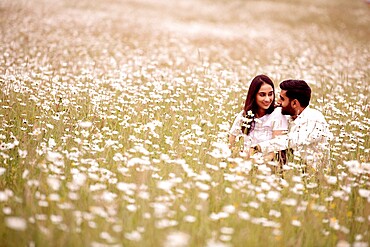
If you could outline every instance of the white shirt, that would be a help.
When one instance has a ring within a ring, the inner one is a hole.
[[[293,121],[289,121],[289,129],[287,135],[282,135],[270,140],[265,141],[259,144],[263,153],[275,152],[280,150],[284,150],[291,147],[294,151],[294,155],[300,156],[307,162],[314,165],[328,153],[328,140],[332,138],[332,134],[329,130],[328,125],[323,115],[320,111],[307,107],[306,107],[298,117]]]
[[[232,135],[237,136],[235,137],[243,136],[244,140],[244,149],[248,149],[252,145],[254,145],[264,141],[272,139],[273,131],[282,130],[288,130],[288,122],[286,116],[281,114],[281,107],[277,107],[271,114],[267,114],[260,118],[255,118],[255,124],[254,129],[250,132],[248,136],[242,133],[241,127],[243,123],[245,118],[243,116],[243,110],[237,115],[233,124],[229,132]]]

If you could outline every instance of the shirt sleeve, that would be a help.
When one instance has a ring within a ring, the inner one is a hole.
[[[311,120],[306,120],[292,132],[288,134],[289,138],[289,147],[293,148],[306,146],[307,145],[313,145],[311,144],[326,142],[328,138],[329,140],[330,138],[330,134],[332,134],[328,131],[328,127],[326,123],[318,120],[315,121]]]
[[[232,126],[229,132],[232,135],[237,136],[242,135],[241,127],[242,121],[243,115],[242,117],[242,113],[243,112],[239,113],[236,117]]]
[[[266,153],[270,152],[274,152],[285,149],[290,148],[295,149],[302,148],[307,145],[311,145],[316,143],[325,142],[330,136],[330,132],[328,132],[326,123],[319,121],[314,121],[306,121],[300,124],[299,126],[295,126],[294,130],[290,132],[286,135],[277,136],[276,138],[263,142],[259,143],[262,152]]]
[[[272,139],[262,142],[261,142],[257,144],[261,147],[261,151],[264,153],[276,152],[278,151],[287,149],[289,146],[289,139],[288,135],[280,135]]]

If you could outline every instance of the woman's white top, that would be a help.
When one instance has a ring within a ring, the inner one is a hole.
[[[288,131],[288,124],[287,117],[281,113],[281,107],[277,107],[271,114],[267,114],[260,118],[255,118],[255,122],[254,129],[250,132],[248,136],[242,133],[241,127],[244,122],[243,111],[242,111],[237,115],[233,124],[229,132],[232,135],[237,136],[235,137],[243,136],[244,140],[244,149],[248,148],[252,145],[258,144],[258,143],[272,139],[273,131],[279,131],[283,130]]]

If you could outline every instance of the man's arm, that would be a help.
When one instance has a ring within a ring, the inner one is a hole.
[[[262,142],[258,144],[259,148],[263,153],[274,152],[290,148],[294,149],[315,143],[326,141],[326,137],[330,134],[327,129],[326,123],[318,121],[307,121],[299,125],[294,127],[287,135],[282,135],[267,141]]]
[[[255,150],[264,153],[269,153],[287,149],[289,145],[289,139],[288,135],[280,135],[274,138],[260,143],[256,146]]]

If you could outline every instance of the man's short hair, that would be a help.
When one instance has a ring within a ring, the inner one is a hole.
[[[297,99],[302,107],[307,107],[309,104],[311,96],[311,89],[307,83],[303,80],[286,80],[280,83],[280,87],[282,90],[286,90],[286,96],[291,100]]]

